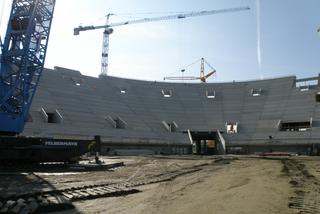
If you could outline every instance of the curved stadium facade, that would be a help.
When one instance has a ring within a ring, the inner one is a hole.
[[[191,153],[191,149],[197,153],[205,153],[220,154],[225,152],[230,153],[250,153],[280,151],[308,154],[317,154],[320,143],[320,85],[319,76],[300,80],[293,76],[264,80],[240,82],[195,84],[191,83],[169,83],[133,80],[113,77],[99,78],[84,76],[77,71],[57,67],[53,70],[45,69],[31,108],[29,118],[23,135],[32,136],[51,136],[57,138],[91,139],[95,135],[100,135],[103,142],[103,152],[128,152],[175,153],[186,154]]]

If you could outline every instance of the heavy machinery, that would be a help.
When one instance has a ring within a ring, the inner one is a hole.
[[[199,80],[203,83],[205,83],[208,78],[215,73],[216,73],[216,70],[203,58],[201,58],[201,59],[194,62],[187,66],[183,69],[181,69],[182,76],[174,76],[164,77],[164,80],[183,80],[181,81],[188,80]],[[199,62],[200,61],[201,61],[200,68],[200,75],[199,77],[193,76],[185,76],[183,75],[186,69],[187,68]],[[204,69],[205,64],[212,70],[207,74],[205,74]]]
[[[99,144],[99,136],[94,140],[86,141],[45,138],[24,137],[16,135],[23,131],[28,115],[29,110],[41,76],[44,64],[55,4],[55,0],[13,0],[5,37],[2,45],[0,71],[0,160],[21,160],[44,161],[67,161],[74,158],[90,148],[95,148],[94,144]]]
[[[107,76],[108,68],[109,43],[109,35],[113,33],[113,27],[121,26],[125,25],[134,24],[145,23],[149,22],[162,21],[174,19],[184,19],[184,18],[200,16],[217,14],[229,12],[235,12],[239,11],[248,10],[251,8],[247,7],[239,7],[237,8],[233,8],[217,10],[204,11],[200,11],[187,13],[182,13],[173,15],[156,17],[147,18],[132,20],[122,22],[110,23],[109,25],[109,20],[110,16],[115,14],[110,13],[106,17],[106,23],[105,25],[97,26],[80,26],[76,28],[74,28],[74,35],[79,35],[81,31],[93,30],[98,29],[104,29],[103,36],[103,46],[102,51],[101,68],[101,72],[100,77],[104,77]]]

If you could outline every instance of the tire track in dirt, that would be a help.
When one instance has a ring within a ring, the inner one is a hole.
[[[288,207],[294,210],[298,213],[310,213],[315,214],[320,213],[320,183],[318,179],[309,172],[304,164],[297,160],[291,159],[283,159],[281,161],[283,165],[283,173],[290,178],[289,182],[293,188],[294,194],[289,199]]]

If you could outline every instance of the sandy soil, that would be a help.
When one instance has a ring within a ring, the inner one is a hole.
[[[177,178],[173,181],[144,186],[141,193],[119,198],[107,198],[90,201],[75,203],[78,210],[87,213],[173,213],[218,213],[222,214],[237,213],[249,214],[264,213],[290,213],[293,211],[288,208],[288,197],[291,192],[290,185],[287,177],[282,174],[282,163],[278,160],[248,159],[238,159],[227,164],[217,165],[213,164],[206,166],[203,170],[183,176]],[[161,164],[164,169],[169,166],[171,162],[165,162]],[[148,167],[141,166],[144,172]]]
[[[320,213],[320,174],[319,157],[276,157],[262,158],[250,156],[231,156],[219,157],[209,156],[205,157],[193,156],[156,156],[152,157],[105,157],[104,161],[108,163],[123,161],[126,166],[107,171],[64,173],[45,173],[41,172],[20,174],[16,173],[12,174],[0,173],[0,194],[5,195],[12,192],[20,193],[55,189],[59,190],[72,187],[78,187],[95,184],[120,183],[133,183],[143,181],[147,183],[134,187],[141,192],[118,197],[103,197],[90,200],[83,200],[71,202],[75,209],[63,211],[59,213],[162,213],[198,213],[234,214],[313,213]],[[179,173],[167,181],[161,181],[161,177],[171,173]],[[161,182],[149,183],[147,182],[159,178]]]

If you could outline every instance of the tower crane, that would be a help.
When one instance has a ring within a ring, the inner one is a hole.
[[[101,68],[101,72],[100,77],[104,77],[107,76],[108,69],[109,39],[109,35],[113,33],[113,27],[115,27],[132,24],[146,23],[149,22],[162,21],[174,19],[184,19],[184,18],[200,16],[217,14],[229,12],[235,12],[247,10],[251,9],[248,7],[238,7],[236,8],[232,8],[216,10],[202,11],[191,12],[187,13],[183,13],[172,15],[156,17],[147,18],[131,20],[122,22],[110,23],[109,24],[109,19],[112,14],[111,13],[106,16],[106,23],[105,25],[93,26],[94,25],[88,26],[80,26],[76,28],[74,28],[74,35],[79,35],[81,31],[85,31],[99,29],[104,29],[103,36],[103,46],[102,51]]]
[[[200,74],[200,76],[199,77],[191,76],[176,76],[164,77],[164,80],[199,80],[204,83],[205,83],[208,78],[215,73],[216,73],[216,71],[204,58],[200,58],[202,59],[198,60],[191,64],[185,67],[186,68],[192,65],[193,65],[198,62],[201,61]],[[204,70],[204,66],[205,64],[212,70],[207,74],[205,76]],[[184,73],[185,71],[185,69],[182,69],[181,72]]]

